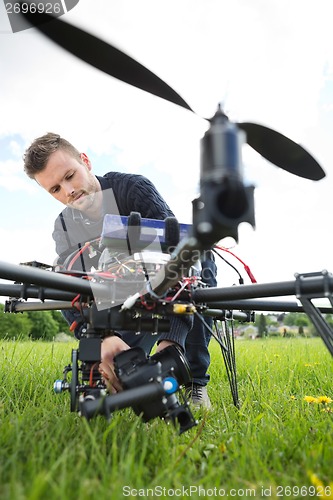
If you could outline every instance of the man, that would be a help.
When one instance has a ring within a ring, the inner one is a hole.
[[[56,251],[59,256],[59,263],[64,263],[71,252],[82,248],[82,244],[100,236],[102,231],[103,216],[107,213],[129,216],[131,212],[139,212],[143,218],[158,219],[162,220],[169,216],[173,216],[172,212],[151,182],[143,176],[110,171],[102,177],[96,177],[92,172],[92,166],[88,157],[79,151],[70,143],[56,134],[48,133],[34,141],[26,151],[24,157],[24,172],[66,207],[55,221],[53,236],[56,244]],[[209,378],[206,372],[209,364],[208,346],[210,334],[196,318],[190,336],[187,335],[192,325],[187,318],[172,317],[170,331],[166,333],[161,333],[158,339],[157,352],[174,343],[178,344],[186,353],[193,375],[193,384],[189,389],[192,400],[195,404],[211,407],[206,387]],[[102,359],[101,368],[114,390],[120,390],[119,384],[113,372],[113,357],[119,352],[133,346],[134,335],[125,334],[121,337],[107,337],[102,344]],[[216,268],[213,260],[207,258],[203,263],[203,279],[211,286],[215,285]],[[142,341],[148,351],[156,339],[145,336]],[[67,320],[71,320],[67,313]]]

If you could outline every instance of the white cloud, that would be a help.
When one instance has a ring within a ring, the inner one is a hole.
[[[0,237],[2,244],[0,260],[18,264],[24,262],[34,261],[34,260],[42,262],[46,264],[52,265],[56,256],[54,250],[53,240],[49,238],[45,228],[41,229],[32,228],[14,227],[10,229],[5,229],[0,227]],[[49,229],[50,233],[52,229],[51,223]]]
[[[11,192],[16,191],[24,191],[30,194],[36,193],[38,189],[30,180],[22,175],[22,161],[8,159],[10,160],[0,161],[0,186]]]
[[[13,140],[12,139],[9,143],[9,149],[13,156],[22,158],[21,157],[22,155],[22,149],[20,145],[17,141]]]

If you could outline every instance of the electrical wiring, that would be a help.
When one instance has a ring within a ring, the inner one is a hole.
[[[183,291],[187,288],[190,290],[191,289],[191,285],[194,285],[198,283],[198,281],[199,281],[197,276],[194,276],[190,277],[184,277],[182,282],[179,282],[180,287],[174,295],[168,300],[171,302],[173,302],[181,293]]]
[[[228,253],[238,260],[243,266],[246,272],[252,283],[257,283],[257,281],[252,272],[249,266],[241,259],[235,254],[233,252],[226,248],[221,246],[215,245],[214,249],[212,250],[224,260],[219,253],[214,250],[218,249],[227,253]],[[238,274],[239,274],[236,268],[231,264],[227,261],[226,261],[229,265],[235,269]]]
[[[244,284],[244,280],[238,269],[233,265],[225,258],[218,252],[214,249],[213,248],[213,252],[220,258],[230,267],[238,274],[239,279],[239,283],[240,285]]]
[[[86,242],[79,250],[75,252],[68,265],[64,266],[67,270],[71,270],[73,266],[80,256],[82,256],[84,252],[88,249],[89,249],[89,256],[91,257],[95,255],[96,250],[95,250],[93,245],[97,243],[99,243],[101,238],[97,238],[97,239],[90,241]]]
[[[99,363],[96,363],[91,366],[89,377],[89,383],[91,387],[93,387],[97,384],[94,383],[94,372],[97,367],[98,367]]]
[[[72,259],[69,263],[67,267],[67,270],[71,270],[74,264],[83,253],[91,244],[92,243],[88,242],[77,252],[76,253]]]

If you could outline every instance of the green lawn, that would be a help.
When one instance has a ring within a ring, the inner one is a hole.
[[[156,498],[200,498],[229,496],[236,498],[333,498],[333,402],[304,401],[305,396],[333,398],[332,382],[333,360],[320,338],[309,339],[279,339],[236,342],[236,350],[240,405],[239,411],[233,404],[220,349],[214,340],[211,344],[212,363],[209,390],[214,409],[210,413],[197,412],[198,426],[179,436],[174,428],[158,419],[145,423],[129,409],[116,412],[109,423],[102,416],[88,422],[69,411],[69,394],[53,394],[53,381],[62,377],[62,368],[70,362],[71,344],[32,342],[0,342],[1,356],[0,418],[1,422],[0,445],[0,499],[26,499],[67,499]]]

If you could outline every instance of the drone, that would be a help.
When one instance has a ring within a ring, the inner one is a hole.
[[[241,144],[246,143],[271,163],[292,174],[314,181],[322,179],[326,174],[316,160],[303,147],[280,133],[260,124],[246,122],[232,123],[219,105],[215,114],[209,121],[209,127],[201,141],[200,194],[193,202],[193,220],[191,225],[182,225],[173,217],[160,222],[142,218],[137,212],[126,217],[109,214],[105,215],[101,237],[88,244],[104,257],[99,268],[89,272],[75,272],[69,268],[60,270],[35,262],[18,265],[0,262],[0,278],[14,282],[0,285],[0,294],[7,297],[5,312],[15,313],[27,310],[68,309],[79,311],[83,321],[78,349],[73,349],[71,363],[63,370],[63,378],[54,383],[55,393],[70,392],[70,410],[90,419],[100,414],[110,419],[114,411],[130,407],[146,421],[158,417],[175,425],[181,433],[197,425],[183,389],[191,379],[190,368],[182,352],[175,345],[149,357],[139,348],[132,348],[115,356],[115,371],[123,388],[119,393],[110,395],[98,369],[101,358],[101,341],[118,330],[162,332],[168,330],[171,316],[197,314],[204,324],[207,317],[214,318],[214,330],[210,331],[219,343],[226,368],[234,404],[239,405],[233,326],[235,320],[252,322],[256,311],[306,312],[333,357],[333,332],[324,315],[333,312],[333,275],[327,271],[299,274],[291,281],[210,288],[201,281],[198,266],[201,253],[212,248],[227,235],[238,241],[238,225],[244,221],[255,227],[254,188],[245,184],[242,174]],[[111,76],[194,113],[185,100],[167,84],[144,66],[120,50],[75,26],[43,13],[26,12],[25,18],[43,34],[70,53]],[[317,307],[312,300],[320,298],[329,299],[329,307]],[[274,297],[291,297],[298,299],[274,300]],[[125,252],[130,242],[131,252]],[[72,263],[78,255],[71,255]]]

